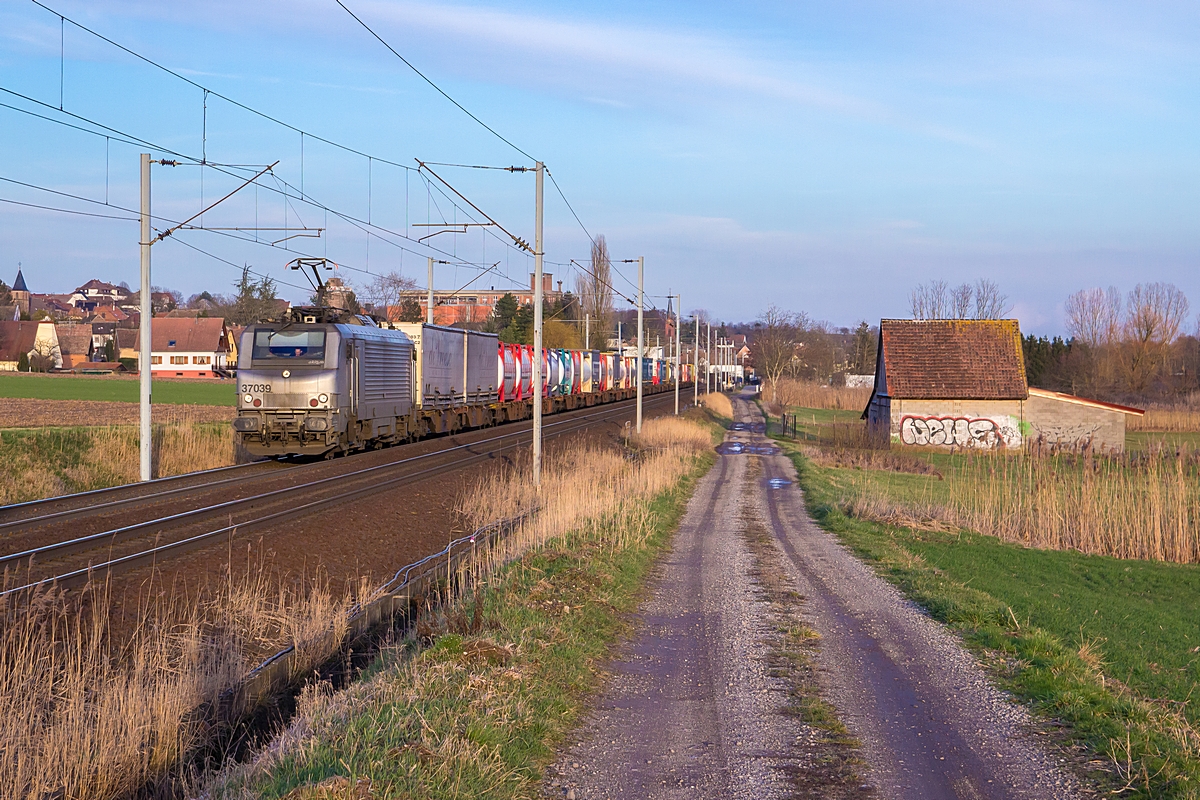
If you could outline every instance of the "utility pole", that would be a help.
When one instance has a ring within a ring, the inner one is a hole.
[[[639,256],[638,261],[638,347],[637,370],[636,403],[636,431],[640,434],[642,428],[643,408],[643,374],[644,368],[642,363],[644,352],[643,305],[644,271],[644,257]]]
[[[428,257],[427,264],[427,306],[426,323],[430,325],[434,324],[434,294],[433,283],[434,261],[433,257]]]
[[[589,350],[591,349],[590,340],[590,314],[585,312],[585,335],[584,348]]]
[[[538,160],[535,165],[536,176],[535,203],[535,274],[534,287],[533,400],[533,482],[535,487],[540,490],[540,478],[542,454],[542,356],[543,330],[543,236],[544,188],[544,163]]]
[[[698,312],[695,316],[695,335],[693,349],[693,375],[694,397],[694,405],[698,405],[698,360],[699,348],[700,318]]]
[[[712,350],[712,337],[711,322],[707,324],[706,347],[706,393],[711,393],[712,389],[713,377]]]
[[[140,374],[140,481],[152,480],[151,381],[151,356],[152,348],[151,325],[152,314],[151,281],[151,198],[150,177],[151,155],[143,152],[140,156]]]
[[[681,303],[681,295],[676,293],[676,330],[675,353],[675,415],[679,415],[679,390],[682,373],[681,344],[681,328],[682,322],[680,313]]]

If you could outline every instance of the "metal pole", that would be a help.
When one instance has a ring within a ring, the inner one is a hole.
[[[698,405],[698,364],[700,323],[699,314],[697,313],[695,317],[695,336],[693,348],[693,375],[694,397],[694,405]]]
[[[676,293],[676,330],[675,353],[675,415],[679,415],[679,391],[682,373],[681,344],[681,327],[682,323],[680,311],[681,305],[681,295]]]
[[[712,353],[712,337],[711,322],[707,324],[706,343],[706,393],[711,393],[712,389],[713,376]]]
[[[427,307],[426,322],[431,325],[434,324],[434,298],[433,281],[434,259],[429,257],[427,263]]]
[[[644,257],[639,256],[638,263],[638,340],[636,409],[636,431],[640,434],[642,427],[643,407],[643,365],[642,361],[644,352],[643,301],[644,275]]]
[[[534,486],[540,489],[540,478],[542,454],[542,361],[543,326],[543,257],[544,165],[539,160],[535,165],[536,176],[535,203],[535,273],[534,286],[533,397],[533,480]]]
[[[151,287],[151,201],[150,175],[151,155],[143,152],[140,156],[140,324],[140,481],[152,480],[151,371],[152,338],[151,333],[152,306]]]

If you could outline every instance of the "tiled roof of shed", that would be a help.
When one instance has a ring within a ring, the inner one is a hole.
[[[881,321],[880,331],[886,388],[877,386],[875,392],[902,399],[1026,399],[1028,392],[1018,320],[886,320]]]

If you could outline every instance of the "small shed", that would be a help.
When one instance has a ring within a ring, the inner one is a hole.
[[[1018,320],[886,320],[881,320],[876,373],[872,393],[863,416],[872,435],[896,446],[951,448],[1016,449],[1033,442],[1067,448],[1088,446],[1111,452],[1124,451],[1125,418],[1142,410],[1027,387]]]

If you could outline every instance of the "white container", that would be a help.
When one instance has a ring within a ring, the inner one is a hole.
[[[498,336],[456,328],[416,323],[401,323],[394,326],[413,340],[417,360],[414,381],[414,403],[423,408],[441,408],[497,402],[499,386],[497,368]]]

